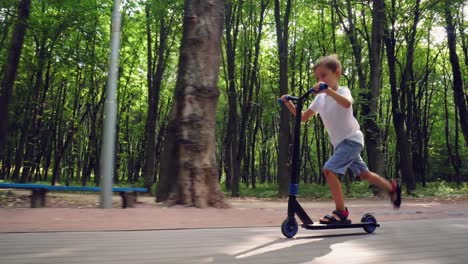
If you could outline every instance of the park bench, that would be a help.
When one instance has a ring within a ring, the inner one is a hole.
[[[15,183],[0,183],[0,189],[27,189],[32,190],[31,199],[31,208],[45,207],[46,193],[49,191],[67,191],[90,192],[100,192],[102,188],[98,187],[78,186],[55,186],[44,184]],[[133,207],[136,201],[137,195],[138,192],[143,193],[149,192],[147,188],[120,187],[113,187],[112,190],[114,192],[118,192],[122,198],[122,208]]]

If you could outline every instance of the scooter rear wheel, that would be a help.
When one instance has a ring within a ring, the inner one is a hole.
[[[286,218],[283,222],[281,226],[281,230],[283,235],[288,238],[292,238],[293,237],[297,234],[298,230],[298,224],[296,220],[294,219]]]

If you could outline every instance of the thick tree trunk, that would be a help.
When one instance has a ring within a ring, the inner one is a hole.
[[[165,192],[170,191],[169,195],[162,193],[160,197],[167,196],[169,205],[177,203],[196,206],[202,208],[207,206],[220,207],[227,207],[218,182],[218,171],[215,156],[215,119],[219,94],[218,86],[221,45],[221,36],[223,28],[224,1],[220,0],[197,2],[186,0],[184,11],[184,24],[183,36],[180,51],[179,70],[169,125],[162,156],[160,179],[166,184],[176,183],[175,184],[163,186]]]
[[[30,13],[31,0],[21,0],[18,9],[18,21],[15,27],[9,48],[6,67],[0,89],[0,152],[4,151],[8,133],[8,112],[9,104],[15,80],[17,76],[17,72],[22,49],[27,27],[28,27],[27,21],[29,17]]]
[[[456,50],[456,32],[451,12],[451,8],[452,4],[450,0],[445,0],[445,12],[446,26],[448,45],[450,57],[450,62],[452,66],[453,82],[454,100],[459,112],[460,122],[465,141],[465,146],[468,146],[468,104],[467,106],[468,94],[464,89],[464,88],[459,60]]]

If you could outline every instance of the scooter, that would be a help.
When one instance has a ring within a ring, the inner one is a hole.
[[[295,117],[292,162],[292,171],[290,183],[288,203],[287,218],[282,222],[281,229],[283,235],[288,238],[294,237],[298,231],[298,222],[296,221],[295,214],[301,221],[301,227],[307,229],[315,230],[332,229],[359,228],[363,228],[368,233],[373,233],[379,225],[375,217],[371,214],[367,213],[363,215],[360,223],[340,224],[320,224],[314,223],[299,203],[296,198],[298,194],[300,165],[300,139],[301,119],[303,104],[310,94],[319,92],[329,88],[325,83],[321,83],[318,90],[312,89],[308,90],[306,93],[299,97],[288,95],[285,99],[292,102],[296,105],[296,113]],[[283,104],[282,100],[278,99],[279,104]]]

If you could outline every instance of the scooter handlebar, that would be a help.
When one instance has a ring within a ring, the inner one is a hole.
[[[325,83],[321,83],[319,84],[319,88],[320,89],[316,90],[313,88],[309,89],[308,94],[313,93],[317,93],[326,89],[328,89],[328,85]],[[288,101],[293,99],[297,97],[295,97],[290,95],[286,95],[285,99]],[[280,98],[279,97],[278,102],[279,104],[283,104],[283,100]]]

